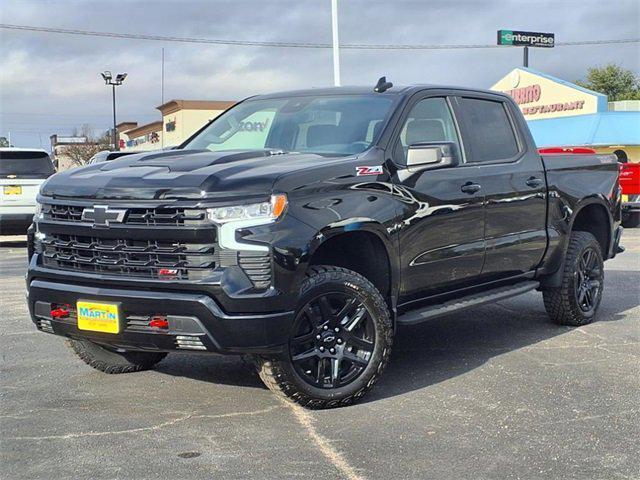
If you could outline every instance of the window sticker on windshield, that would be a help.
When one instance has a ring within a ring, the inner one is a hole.
[[[373,175],[378,175],[383,173],[383,167],[381,166],[357,166],[356,169],[356,176]]]

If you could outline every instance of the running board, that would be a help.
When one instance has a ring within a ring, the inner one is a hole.
[[[487,303],[489,303],[526,293],[539,287],[539,281],[526,281],[513,286],[502,287],[456,299],[445,302],[441,304],[431,305],[415,311],[410,311],[405,314],[398,317],[397,324],[417,324],[435,318],[452,313],[461,311]]]

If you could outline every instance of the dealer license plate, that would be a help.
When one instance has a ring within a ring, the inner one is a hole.
[[[77,309],[78,329],[83,330],[117,334],[120,329],[119,312],[119,304],[115,303],[100,303],[88,301],[77,301]]]

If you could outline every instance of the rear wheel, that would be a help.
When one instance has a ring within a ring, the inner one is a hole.
[[[363,396],[374,384],[387,362],[392,342],[392,324],[386,303],[376,288],[367,279],[356,273],[339,267],[321,266],[311,268],[301,290],[298,306],[289,341],[287,352],[277,357],[257,359],[259,375],[269,388],[290,400],[310,408],[329,408],[351,404]]]
[[[146,370],[150,369],[167,356],[166,352],[140,352],[136,351],[120,352],[106,348],[88,340],[68,339],[68,345],[71,350],[90,366],[105,373],[113,374],[128,373]]]
[[[601,301],[604,283],[604,267],[600,245],[592,234],[578,231],[571,234],[570,241],[565,260],[561,286],[557,288],[550,288],[543,290],[544,303],[548,314],[556,322],[564,325],[579,326],[593,322]]]

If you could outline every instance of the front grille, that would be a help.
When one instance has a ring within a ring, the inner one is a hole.
[[[271,258],[268,253],[247,251],[241,251],[238,255],[238,264],[245,273],[256,289],[264,289],[270,286],[271,280]]]
[[[176,346],[178,349],[195,350],[207,350],[207,347],[203,344],[201,340],[198,336],[194,336],[178,335],[176,338]]]
[[[38,328],[42,331],[48,333],[54,333],[54,331],[50,320],[46,319],[38,319]]]
[[[171,240],[152,240],[108,239],[95,236],[86,236],[59,234],[47,234],[42,242],[43,254],[43,264],[48,267],[66,270],[113,275],[119,275],[157,279],[172,279],[191,280],[203,278],[215,267],[215,246],[211,244],[197,244]]]
[[[127,213],[124,218],[122,223],[130,225],[155,226],[175,226],[180,227],[187,226],[196,226],[199,224],[207,223],[206,210],[202,209],[168,208],[161,207],[156,208],[127,208]],[[94,222],[82,220],[82,213],[85,206],[46,204],[42,208],[42,217],[44,221],[82,223],[92,224]]]

